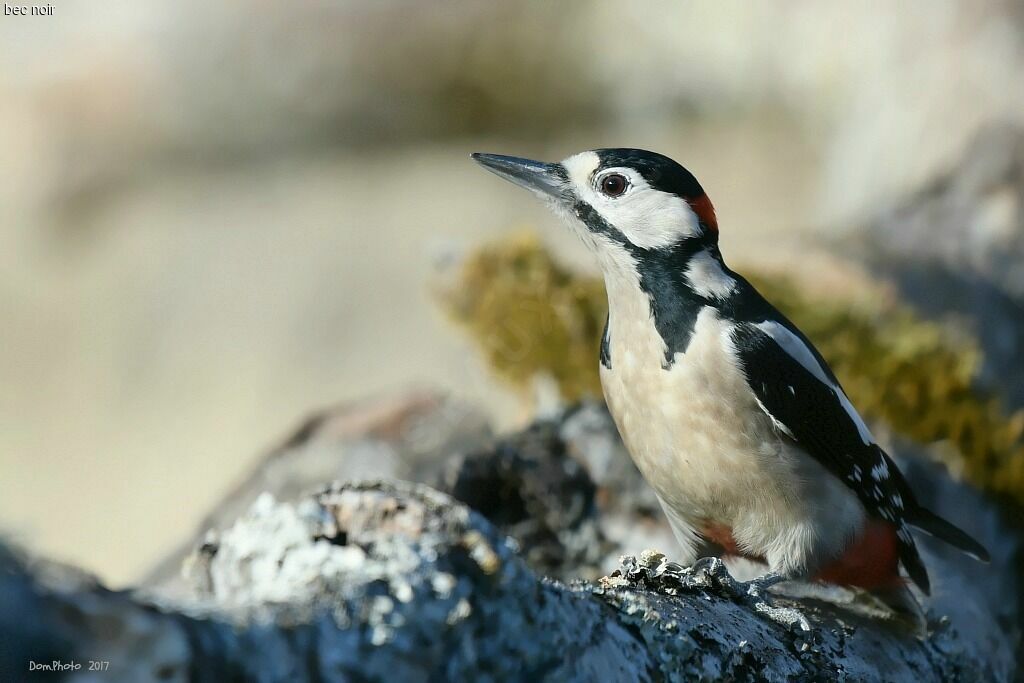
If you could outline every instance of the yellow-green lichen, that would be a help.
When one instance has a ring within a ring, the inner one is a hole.
[[[596,361],[607,308],[603,287],[597,279],[574,275],[556,263],[533,235],[524,233],[506,241],[482,248],[465,260],[455,284],[442,290],[441,300],[453,319],[467,328],[495,372],[518,389],[526,390],[533,378],[543,374],[554,379],[563,398],[569,401],[601,396]]]
[[[757,288],[807,334],[830,364],[849,395],[867,419],[881,421],[900,434],[920,443],[947,442],[955,448],[950,464],[982,489],[1006,494],[1024,503],[1024,410],[1008,416],[998,399],[972,386],[979,357],[977,350],[968,344],[951,342],[938,326],[897,305],[855,306],[844,300],[807,299],[787,278],[760,273],[749,278]],[[597,367],[599,341],[607,307],[602,284],[598,278],[575,275],[559,265],[533,235],[524,235],[483,248],[465,260],[456,285],[443,291],[442,301],[455,320],[467,327],[497,374],[524,391],[536,375],[552,376],[566,400],[601,396]]]

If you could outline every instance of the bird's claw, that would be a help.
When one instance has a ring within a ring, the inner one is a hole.
[[[732,597],[748,604],[757,612],[788,629],[797,626],[805,633],[811,632],[812,628],[808,619],[798,609],[787,607],[776,607],[767,593],[767,589],[785,580],[781,575],[770,573],[747,582],[739,582],[730,574],[722,559],[711,557],[700,559],[691,567],[694,573],[704,574],[708,583],[714,585]]]
[[[691,570],[695,575],[703,575],[706,583],[715,585],[734,597],[740,597],[742,584],[734,579],[721,559],[716,557],[705,557],[699,559],[692,565]]]

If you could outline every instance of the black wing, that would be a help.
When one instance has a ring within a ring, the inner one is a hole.
[[[733,333],[733,339],[749,384],[762,407],[779,429],[853,490],[869,514],[893,524],[897,531],[901,561],[911,579],[927,594],[930,580],[906,524],[917,525],[981,559],[987,559],[986,550],[959,529],[919,506],[906,480],[887,454],[876,444],[830,370],[810,343],[784,319],[739,323]]]

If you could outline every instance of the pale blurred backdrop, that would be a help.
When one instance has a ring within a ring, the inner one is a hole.
[[[840,230],[949,165],[977,127],[994,120],[1024,120],[1024,2],[925,0],[906,2],[708,2],[312,0],[55,0],[53,17],[0,17],[0,532],[44,554],[84,566],[115,586],[132,582],[186,535],[256,457],[311,410],[342,400],[413,386],[438,386],[485,407],[501,427],[526,418],[516,399],[490,377],[469,341],[447,323],[427,290],[433,271],[447,256],[526,225],[542,229],[568,262],[589,268],[587,256],[538,204],[469,163],[469,152],[486,151],[556,159],[592,146],[641,146],[666,152],[696,172],[718,208],[725,253],[738,262],[793,249],[809,233]]]

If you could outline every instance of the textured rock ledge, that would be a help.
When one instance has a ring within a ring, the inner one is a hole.
[[[189,604],[151,606],[61,569],[27,565],[8,552],[0,558],[0,630],[4,635],[0,671],[2,680],[21,680],[26,661],[105,659],[112,665],[99,680],[256,680],[322,681],[375,680],[695,680],[1011,680],[1012,651],[981,594],[997,596],[1008,570],[999,558],[985,587],[964,584],[952,602],[982,613],[938,617],[933,605],[927,638],[920,639],[904,628],[813,599],[798,603],[816,626],[811,638],[765,620],[729,593],[716,575],[675,567],[656,554],[626,559],[617,575],[598,584],[579,582],[569,585],[537,577],[517,554],[516,545],[479,514],[424,485],[380,482],[334,486],[296,503],[281,503],[263,495],[236,523],[213,538],[194,556],[189,575],[197,598]],[[956,567],[934,554],[929,559],[940,586]]]
[[[928,636],[920,640],[903,624],[870,617],[861,601],[839,591],[801,591],[776,602],[798,606],[816,626],[812,637],[779,626],[757,614],[725,575],[682,568],[643,548],[658,548],[671,559],[675,545],[651,493],[628,458],[604,407],[586,403],[496,440],[477,413],[449,399],[418,392],[345,406],[316,415],[273,451],[211,516],[186,553],[175,552],[138,592],[114,594],[76,571],[26,559],[0,547],[0,680],[47,680],[45,672],[27,673],[27,662],[106,660],[111,667],[103,673],[71,672],[68,680],[323,681],[364,680],[879,680],[1015,680],[1021,628],[1020,541],[993,504],[922,457],[902,457],[901,463],[924,502],[973,531],[994,553],[987,567],[920,537],[936,591],[923,604],[928,616]],[[324,486],[324,480],[368,478],[377,483]],[[908,456],[910,447],[893,444],[895,453]],[[393,483],[408,477],[427,484]]]

